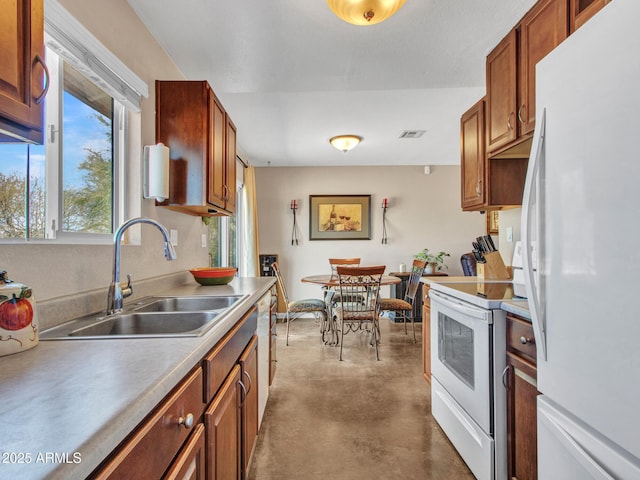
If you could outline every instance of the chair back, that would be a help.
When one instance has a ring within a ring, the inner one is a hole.
[[[414,259],[411,272],[407,286],[405,294],[405,301],[406,301],[413,305],[417,291],[420,280],[423,274],[427,264],[426,260]]]
[[[339,306],[343,320],[347,321],[358,320],[362,321],[373,320],[377,318],[379,306],[379,298],[381,278],[385,270],[386,266],[359,267],[337,266],[337,272],[339,279],[340,302]]]
[[[337,274],[337,266],[348,266],[355,267],[359,266],[361,262],[361,258],[329,258],[329,265],[330,263],[332,277],[335,277]]]
[[[289,304],[288,296],[282,275],[277,262],[272,262],[271,267],[276,277],[278,285],[284,301],[285,305]]]

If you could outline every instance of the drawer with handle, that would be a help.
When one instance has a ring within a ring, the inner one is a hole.
[[[535,366],[536,358],[536,345],[532,325],[528,321],[511,315],[507,315],[507,349],[512,352],[519,354],[524,355],[527,360],[532,361]]]
[[[165,400],[163,400],[154,412],[138,426],[130,438],[125,441],[97,472],[91,476],[95,479],[160,478],[172,461],[192,431],[196,429],[201,422],[205,405],[202,400],[203,380],[202,368],[197,368],[182,381]]]

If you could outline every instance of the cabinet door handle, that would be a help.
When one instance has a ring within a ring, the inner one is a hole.
[[[481,194],[481,181],[478,181],[476,185],[476,192],[477,196],[480,196]]]
[[[534,339],[521,336],[519,340],[522,345],[525,345],[529,343],[534,343]]]
[[[193,414],[189,413],[184,417],[179,417],[178,420],[178,424],[184,426],[184,428],[188,429],[192,427],[194,422],[194,418]]]
[[[509,390],[508,381],[507,376],[510,369],[510,367],[508,364],[503,371],[502,374],[502,383],[506,390]]]
[[[513,115],[514,118],[515,116],[514,112],[510,112],[509,117],[508,115],[508,120],[507,124],[508,130],[513,130],[513,127],[511,119]]]
[[[50,83],[50,75],[47,67],[41,56],[37,53],[34,59],[34,63],[39,63],[43,67],[45,75],[45,83],[42,92],[35,99],[35,104],[40,104],[44,99],[48,91]]]
[[[252,380],[250,374],[246,370],[242,373],[247,377],[248,381],[248,385],[247,394],[251,391],[252,385]]]
[[[244,406],[246,398],[247,398],[247,390],[243,382],[240,380],[238,383],[243,392],[243,395],[241,395],[241,400],[239,406],[238,404],[238,408],[242,408]]]
[[[523,124],[525,123],[524,119],[522,117],[522,113],[525,112],[526,114],[526,108],[525,104],[522,104],[519,109],[518,111],[518,115],[517,116],[520,123]]]

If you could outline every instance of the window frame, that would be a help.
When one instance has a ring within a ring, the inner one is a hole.
[[[63,177],[61,173],[63,169],[63,144],[61,140],[63,133],[63,103],[64,91],[63,62],[67,61],[47,46],[46,51],[46,62],[50,72],[50,86],[45,107],[45,154],[46,158],[45,231],[44,241],[58,240],[62,243],[103,244],[112,242],[113,233],[117,227],[125,221],[126,201],[124,194],[126,190],[126,169],[124,163],[124,153],[128,142],[127,111],[124,105],[113,98],[113,126],[112,153],[113,171],[112,194],[112,224],[110,233],[65,232],[61,227],[63,214]]]
[[[62,212],[62,177],[61,173],[60,130],[57,126],[62,125],[62,107],[63,84],[61,80],[61,62],[65,61],[92,81],[114,99],[113,126],[113,137],[112,232],[128,218],[140,215],[141,206],[142,190],[141,182],[129,182],[128,178],[138,179],[137,171],[141,168],[140,156],[142,141],[140,114],[141,97],[148,97],[148,85],[112,53],[63,7],[58,0],[47,0],[45,11],[45,46],[51,59],[46,61],[52,75],[49,94],[45,100],[45,181],[45,229],[44,238],[29,237],[28,230],[22,238],[0,238],[0,243],[15,243],[108,244],[113,242],[113,233],[108,234],[75,232],[63,232],[60,227]],[[139,236],[133,232],[129,243],[139,243]],[[50,99],[52,95],[58,95],[55,107]],[[29,210],[26,206],[25,211],[28,226]],[[27,158],[26,171],[31,167]],[[52,134],[56,142],[50,142]],[[55,60],[51,52],[55,53]]]

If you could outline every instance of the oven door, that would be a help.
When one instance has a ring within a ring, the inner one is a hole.
[[[431,354],[432,374],[467,414],[489,435],[493,433],[491,413],[492,397],[492,380],[491,369],[493,352],[491,347],[492,337],[492,312],[440,293],[432,289],[430,293],[431,303]]]

